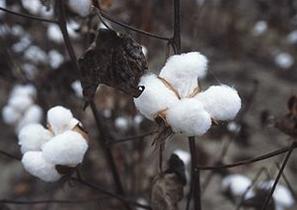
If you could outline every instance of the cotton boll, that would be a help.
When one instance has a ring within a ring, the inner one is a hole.
[[[296,44],[297,42],[297,30],[293,30],[295,31],[290,32],[287,37],[287,42],[291,44]]]
[[[30,46],[24,53],[24,58],[35,63],[47,63],[47,58],[48,60],[47,54],[42,49],[37,46]]]
[[[178,99],[176,95],[172,90],[168,89],[164,83],[153,74],[149,74],[142,76],[139,85],[141,85],[145,87],[144,91],[142,93],[138,98],[134,98],[134,102],[137,108],[140,112],[141,113],[148,118],[148,119],[153,120],[158,112],[166,109],[172,105],[178,102]]]
[[[45,129],[42,125],[38,124],[31,124],[26,126],[21,129],[18,135],[19,142],[18,143],[21,147],[21,151],[24,155],[25,152],[32,151],[40,151],[43,144],[50,140],[53,136],[53,135],[49,130]]]
[[[17,133],[25,126],[27,125],[41,122],[42,118],[43,112],[41,107],[37,105],[32,105],[34,106],[29,107],[25,112],[23,116],[19,122],[17,126]]]
[[[47,116],[47,120],[49,124],[50,128],[55,134],[59,134],[65,132],[63,131],[69,130],[69,127],[71,127],[71,123],[73,118],[73,116],[70,110],[65,108],[61,106],[55,106],[48,111]]]
[[[31,1],[26,0],[22,0],[22,3],[23,7],[31,13],[34,14],[38,14],[42,6],[41,2],[39,1],[41,0],[29,0]]]
[[[5,8],[6,8],[6,0],[1,0],[0,3],[0,7]],[[2,17],[5,13],[6,12],[0,11],[0,17]]]
[[[55,164],[71,166],[75,166],[83,161],[84,154],[86,153],[88,146],[87,142],[86,141],[82,136],[82,135],[77,132],[71,131],[67,131],[63,133],[56,136],[50,140],[50,141],[43,145],[42,149],[44,158],[49,162]]]
[[[79,80],[74,81],[71,85],[71,86],[74,92],[77,97],[82,98],[83,96],[83,91],[81,83]]]
[[[54,182],[60,179],[61,175],[59,174],[55,168],[55,165],[51,164],[46,161],[45,160],[42,155],[42,152],[38,151],[29,151],[24,154],[21,161],[26,171],[44,181],[49,182]]]
[[[192,52],[183,54],[171,56],[167,61],[164,67],[162,68],[159,76],[163,78],[171,84],[178,92],[182,99],[183,98],[189,96],[197,90],[198,86],[198,78],[202,78],[206,75],[207,67],[207,58],[198,52]]]
[[[258,36],[262,34],[267,30],[268,26],[266,21],[257,21],[255,25],[252,32],[254,36]]]
[[[15,96],[11,97],[8,101],[8,105],[12,107],[16,110],[20,112],[24,112],[26,110],[33,104],[33,100],[29,97],[24,95],[25,96],[20,95],[19,96]]]
[[[184,163],[186,166],[189,165],[191,157],[189,152],[179,149],[176,149],[173,153],[177,155]]]
[[[276,205],[281,207],[288,208],[292,207],[293,206],[295,202],[293,197],[290,191],[284,186],[280,184],[278,184],[275,189],[274,193],[273,194],[273,198],[275,202]],[[266,181],[260,182],[257,186],[258,188],[266,190],[270,190],[274,183],[274,180],[268,180],[270,181]]]
[[[20,120],[21,116],[20,112],[19,112],[12,107],[10,106],[4,106],[2,110],[2,117],[4,122],[10,125],[12,125],[16,123]]]
[[[58,25],[56,24],[49,24],[47,30],[47,35],[50,40],[57,43],[62,43],[63,41],[63,36]]]
[[[141,48],[142,46],[142,51],[144,55],[144,56],[148,57],[147,56],[148,51],[146,47],[142,45]]]
[[[211,120],[210,116],[204,109],[202,104],[198,100],[191,98],[186,98],[181,100],[175,105],[171,106],[166,112],[166,119],[168,123],[171,127],[174,132],[182,133],[188,136],[200,136],[207,132],[211,125]]]
[[[295,62],[293,56],[291,54],[284,52],[280,53],[275,56],[275,64],[281,68],[283,69],[287,69],[291,67],[294,63]]]
[[[200,93],[194,97],[197,99],[201,102],[206,110],[214,120],[230,120],[234,118],[240,109],[241,107],[241,100],[236,90],[228,86],[224,85],[219,85],[221,86],[212,86],[205,91]]]
[[[228,191],[229,189],[233,196],[241,197],[248,189],[251,186],[252,182],[248,177],[238,174],[231,174],[233,175],[229,175],[223,178],[222,183],[222,190],[224,191]],[[245,196],[245,199],[248,199],[254,196],[255,194],[253,190],[251,189],[249,189]]]
[[[49,62],[50,66],[55,69],[56,68],[57,68],[63,63],[64,59],[63,55],[61,54],[56,50],[51,50],[48,54]]]
[[[35,98],[37,93],[36,89],[33,85],[29,84],[25,84],[27,85],[15,85],[11,92],[10,97],[23,96],[25,96]]]
[[[117,117],[115,120],[115,127],[120,130],[124,131],[128,130],[129,126],[129,120],[125,117]]]
[[[91,5],[92,5],[90,0],[69,0],[68,3],[69,7],[75,12],[81,16],[86,16],[90,13]]]

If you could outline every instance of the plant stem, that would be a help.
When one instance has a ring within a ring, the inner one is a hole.
[[[192,197],[194,201],[194,210],[201,210],[201,196],[200,179],[200,170],[194,167],[197,165],[197,155],[195,141],[195,137],[189,137],[189,145],[191,157],[191,181],[192,193]]]

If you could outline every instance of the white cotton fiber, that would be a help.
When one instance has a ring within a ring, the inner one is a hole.
[[[32,105],[34,106],[30,106],[25,112],[23,116],[19,122],[18,123],[17,127],[17,131],[20,131],[23,127],[27,125],[41,122],[42,118],[43,112],[41,107],[37,105]]]
[[[81,83],[79,80],[74,81],[71,85],[71,86],[76,96],[80,98],[83,98],[83,91]]]
[[[207,67],[207,58],[198,52],[192,52],[179,55],[174,55],[169,57],[164,67],[162,68],[159,76],[163,78],[171,84],[178,92],[181,98],[189,96],[195,91],[195,88],[198,88],[198,80],[206,75]]]
[[[283,69],[287,69],[291,67],[292,67],[295,62],[294,58],[291,54],[284,52],[282,52],[280,53],[275,56],[275,60],[274,60],[276,65]]]
[[[89,0],[69,0],[68,3],[70,8],[75,12],[81,16],[86,16],[90,13],[91,5],[91,1]]]
[[[166,113],[166,117],[167,121],[171,127],[174,132],[182,133],[188,136],[200,136],[207,132],[211,125],[211,120],[210,116],[204,109],[202,104],[198,100],[191,98],[186,98],[180,100],[177,104],[170,107]]]
[[[64,56],[56,50],[51,50],[50,52],[49,50],[48,57],[49,63],[51,67],[51,68],[55,69],[59,67],[63,62],[64,60]]]
[[[241,107],[241,100],[236,90],[228,86],[224,85],[219,85],[221,86],[212,86],[205,91],[198,94],[194,97],[197,99],[204,105],[204,107],[213,119],[218,120],[230,120],[234,118],[240,109]]]
[[[36,89],[33,85],[29,84],[25,85],[15,85],[12,90],[10,96],[11,97],[21,96],[25,96],[33,98],[35,98],[37,93]]]
[[[31,124],[26,126],[21,129],[18,135],[19,142],[18,143],[21,147],[21,151],[23,154],[28,151],[39,151],[41,150],[41,146],[48,141],[53,137],[53,135],[49,130],[45,129],[42,125],[38,124]]]
[[[63,133],[56,136],[50,140],[50,141],[43,145],[42,149],[43,153],[43,157],[49,162],[53,164],[66,165],[71,166],[75,166],[83,161],[84,154],[86,153],[88,146],[87,142],[86,141],[82,136],[82,135],[77,132],[73,131],[67,131]]]
[[[129,129],[129,121],[127,117],[126,117],[120,116],[122,117],[118,117],[116,118],[114,124],[115,122],[115,126],[118,130],[125,131]]]
[[[273,194],[273,198],[276,204],[276,205],[280,206],[284,208],[289,208],[294,205],[295,202],[293,197],[290,191],[284,186],[280,184],[278,184],[275,189],[274,193]],[[261,189],[270,190],[274,183],[274,180],[271,180],[267,181],[263,181],[258,183],[257,187]]]
[[[10,106],[4,106],[2,110],[2,117],[4,122],[10,125],[16,124],[19,120],[20,120],[21,116],[20,112],[19,112],[12,107]]]
[[[58,25],[56,24],[48,24],[47,33],[48,38],[52,41],[58,43],[64,42],[63,41],[63,36]]]
[[[27,152],[23,155],[22,162],[22,163],[26,171],[27,171],[34,176],[35,176],[46,182],[52,182],[56,181],[61,178],[61,176],[57,171],[55,168],[55,165],[51,164],[44,160],[44,159],[41,152],[37,151],[29,151],[31,152]]]
[[[191,156],[189,152],[179,149],[176,149],[173,153],[177,155],[184,163],[187,167],[188,166],[190,162],[191,158]]]
[[[167,109],[170,106],[178,102],[178,99],[176,95],[172,90],[168,89],[164,83],[153,74],[148,74],[143,76],[142,75],[139,85],[141,85],[145,87],[144,91],[142,93],[138,98],[134,98],[134,102],[138,110],[149,119],[152,120],[156,117],[156,115],[159,111]]]
[[[25,95],[20,95],[18,96],[14,96],[9,98],[8,103],[8,105],[12,107],[16,110],[20,112],[23,112],[29,108],[33,103],[33,102],[32,98],[29,97]]]
[[[252,182],[248,177],[238,174],[232,174],[223,178],[222,183],[222,190],[225,191],[230,190],[233,196],[237,196],[239,197],[243,195],[251,185],[252,183]],[[251,189],[249,189],[245,196],[246,199],[253,197],[255,194],[253,190]]]
[[[55,133],[53,134],[58,134],[62,133],[67,130],[72,129],[69,127],[73,126],[71,124],[73,117],[73,116],[70,110],[65,108],[61,106],[56,106],[52,108],[47,112],[47,121],[50,127],[50,129]]]

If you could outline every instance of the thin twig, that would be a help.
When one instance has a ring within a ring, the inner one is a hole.
[[[96,198],[83,200],[56,200],[54,199],[48,200],[24,201],[20,200],[4,199],[0,199],[0,203],[3,204],[7,204],[24,205],[28,205],[45,204],[51,203],[58,204],[73,204],[84,203],[95,202],[102,199],[106,199],[108,197],[100,197]]]
[[[16,12],[0,7],[0,11],[1,10],[9,14],[10,14],[21,17],[27,18],[33,20],[45,22],[58,24],[57,23],[59,22],[55,20],[47,19],[43,18],[30,15]]]
[[[151,131],[149,132],[148,132],[135,136],[128,137],[120,139],[119,139],[112,141],[108,141],[106,145],[109,146],[115,144],[128,142],[127,141],[141,140],[144,140],[144,137],[146,137],[154,134],[158,132],[156,131]]]
[[[197,164],[197,157],[195,141],[195,137],[189,137],[189,143],[191,158],[191,185],[193,189],[192,190],[192,197],[194,201],[194,210],[201,210],[201,197],[200,180],[200,171],[199,169],[195,169],[195,167]]]
[[[145,209],[151,210],[151,207],[147,205],[144,205],[129,199],[122,196],[108,191],[101,187],[95,185],[84,180],[76,178],[71,178],[71,180],[75,181],[94,190],[98,191],[98,192],[109,196],[120,201],[124,202],[125,204],[128,203],[134,206],[139,207]]]
[[[94,102],[92,101],[91,100],[90,105],[91,109],[93,113],[96,123],[97,128],[100,134],[100,138],[98,138],[98,142],[102,148],[105,154],[106,160],[107,161],[113,176],[113,178],[117,193],[124,195],[124,190],[118,173],[114,158],[113,157],[111,150],[107,145],[107,143],[109,139],[113,139],[111,135],[108,132],[108,128],[106,128],[102,122],[102,118],[99,113]]]
[[[59,26],[61,31],[62,32],[66,47],[71,59],[73,64],[77,71],[78,72],[80,72],[79,67],[76,56],[73,49],[68,33],[66,25],[66,19],[65,15],[64,4],[65,2],[61,1],[57,1],[57,14],[59,22]],[[119,177],[118,173],[116,169],[116,165],[111,152],[109,148],[106,147],[104,143],[100,143],[103,148],[106,156],[106,158],[111,169],[115,185],[117,192],[123,195],[125,194]],[[96,121],[97,127],[104,141],[103,142],[107,141],[103,134],[107,132],[107,130],[102,129],[102,124],[96,107],[94,103],[92,101],[91,104],[91,108]],[[101,142],[103,141],[98,141]]]
[[[171,39],[167,37],[162,36],[145,31],[138,29],[129,25],[116,20],[108,15],[103,11],[96,7],[95,9],[98,15],[101,16],[106,19],[120,26],[130,30],[144,35],[149,37],[154,38],[161,40],[170,41]]]
[[[285,168],[289,159],[291,154],[295,148],[296,146],[296,142],[293,142],[291,146],[291,147],[287,153],[281,166],[278,174],[268,195],[266,196],[265,201],[263,205],[262,210],[266,210],[267,207],[274,192],[279,180],[280,179]]]
[[[180,21],[181,17],[180,6],[180,0],[174,0],[174,27],[173,38],[172,38],[174,46],[174,50],[175,54],[180,54],[181,52],[181,26]]]
[[[0,150],[0,154],[1,154],[9,158],[14,159],[20,161],[21,161],[21,157],[8,153],[2,150]]]
[[[230,168],[242,165],[246,165],[263,160],[271,158],[276,156],[287,152],[293,148],[294,150],[297,146],[295,144],[291,146],[287,146],[277,150],[259,156],[251,159],[240,161],[230,164],[214,166],[197,166],[196,168],[200,170],[215,170],[219,169]]]

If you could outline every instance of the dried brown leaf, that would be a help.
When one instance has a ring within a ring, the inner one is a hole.
[[[142,47],[128,35],[124,34],[119,34],[112,30],[104,29],[100,29],[95,40],[84,54],[79,60],[79,62],[81,73],[81,79],[84,97],[88,101],[92,100],[99,84],[102,83],[117,89],[121,90],[127,94],[137,97],[141,94],[143,88],[138,86],[140,78],[147,70],[147,64],[146,59],[142,51]]]

